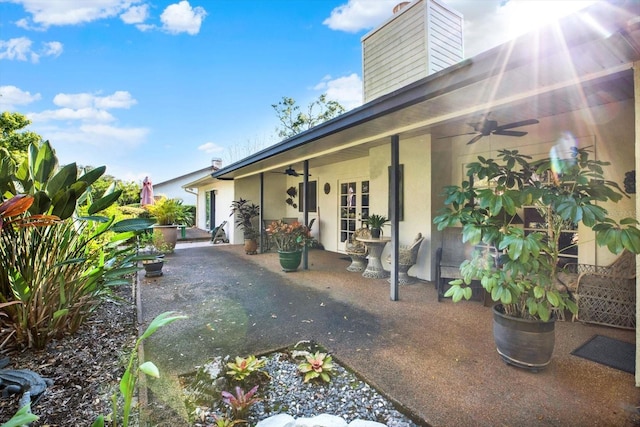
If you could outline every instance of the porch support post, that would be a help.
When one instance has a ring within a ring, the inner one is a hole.
[[[389,190],[390,194],[390,202],[391,242],[391,260],[390,283],[390,299],[396,302],[399,298],[398,273],[399,253],[399,178],[398,174],[399,166],[399,135],[396,134],[391,137],[391,169],[390,186]]]
[[[308,212],[308,206],[307,201],[309,178],[309,161],[305,159],[303,169],[303,192],[302,196],[303,216],[303,225],[308,226],[309,217]],[[306,245],[303,249],[303,269],[308,271],[308,248]]]
[[[259,176],[259,207],[260,205],[259,212],[260,212],[259,219],[259,228],[260,232],[259,237],[260,253],[264,253],[266,244],[263,230],[264,208],[264,174],[262,171]]]
[[[640,172],[640,61],[636,61],[633,66],[634,80],[634,106],[635,128],[635,170]],[[636,329],[636,336],[635,383],[636,387],[640,387],[640,329]],[[640,304],[638,304],[638,295],[640,295],[640,277],[636,276],[636,325],[640,319]],[[640,219],[640,197],[636,197],[636,219]],[[640,174],[636,172],[636,188],[640,188]],[[636,256],[636,270],[638,267],[638,256]]]

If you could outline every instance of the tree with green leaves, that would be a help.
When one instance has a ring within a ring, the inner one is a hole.
[[[118,200],[118,205],[123,206],[139,203],[140,201],[140,185],[133,181],[124,181],[111,175],[105,174],[96,180],[91,187],[91,197],[95,199],[101,197],[112,185],[116,189],[121,190],[122,194]],[[83,170],[88,171],[94,169],[94,166],[86,166]]]
[[[26,128],[31,122],[22,114],[15,112],[13,113],[6,111],[0,114],[0,128],[1,132],[0,139],[0,150],[5,155],[11,158],[16,164],[20,164],[26,157],[28,148],[30,144],[39,145],[42,141],[42,137],[36,133],[31,131],[18,132],[22,129]]]
[[[337,116],[347,111],[338,101],[328,100],[326,94],[322,94],[318,99],[310,103],[304,113],[293,98],[288,97],[284,97],[276,104],[271,104],[281,122],[281,127],[277,129],[278,136],[284,138],[289,138]]]

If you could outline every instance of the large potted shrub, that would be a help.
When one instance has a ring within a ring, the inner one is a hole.
[[[635,219],[627,218],[616,223],[601,204],[620,201],[626,195],[616,183],[605,179],[603,169],[608,163],[590,159],[590,150],[573,148],[566,159],[548,158],[535,161],[515,150],[500,150],[496,159],[479,157],[477,162],[467,164],[466,179],[459,185],[445,187],[445,209],[433,220],[439,230],[452,226],[462,226],[463,241],[477,246],[471,259],[465,260],[460,267],[463,279],[452,281],[446,295],[455,301],[471,298],[471,281],[479,280],[494,302],[494,336],[498,352],[507,363],[533,370],[540,370],[549,363],[555,342],[555,314],[567,310],[576,313],[577,306],[568,293],[558,287],[558,275],[562,269],[560,261],[567,248],[560,244],[561,231],[581,224],[595,231],[597,244],[616,254],[626,249],[634,253],[640,253],[640,232]],[[526,207],[535,209],[543,219],[539,230],[527,230],[513,221]]]
[[[313,243],[313,238],[311,237],[310,230],[316,218],[313,218],[308,227],[297,221],[290,224],[280,221],[274,221],[267,227],[266,232],[269,236],[270,240],[276,245],[278,251],[280,264],[283,271],[287,272],[296,271],[300,264],[303,248],[309,246]]]
[[[255,226],[253,222],[260,214],[260,209],[259,205],[254,204],[245,199],[240,198],[239,200],[232,202],[230,216],[235,216],[236,218],[235,225],[243,231],[243,235],[245,242],[245,253],[252,255],[257,253],[257,239],[260,235],[260,228]]]
[[[152,205],[145,206],[156,222],[154,229],[159,231],[164,236],[164,242],[168,247],[170,252],[174,250],[177,240],[177,228],[179,224],[188,220],[188,208],[182,205],[182,201],[178,199],[170,199],[163,196]]]

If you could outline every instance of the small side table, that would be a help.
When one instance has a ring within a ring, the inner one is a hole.
[[[383,268],[380,257],[386,244],[391,240],[390,237],[370,238],[362,238],[358,237],[355,239],[362,242],[367,246],[368,252],[368,264],[362,275],[366,278],[374,278],[379,279],[388,277],[388,273]]]

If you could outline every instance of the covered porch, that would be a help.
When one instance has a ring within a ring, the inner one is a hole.
[[[573,146],[590,147],[598,160],[611,162],[614,166],[607,171],[608,179],[622,184],[626,173],[637,169],[639,106],[640,27],[636,4],[631,2],[595,4],[590,10],[591,21],[581,14],[563,18],[560,26],[529,34],[425,78],[215,172],[212,177],[232,182],[234,198],[242,197],[261,204],[264,218],[297,217],[304,222],[316,217],[318,241],[329,251],[343,254],[346,238],[359,224],[365,212],[387,215],[392,219],[388,234],[393,238],[387,249],[394,260],[400,244],[409,244],[419,231],[425,236],[416,264],[408,273],[429,282],[435,278],[435,253],[442,238],[431,222],[443,204],[441,193],[444,186],[462,181],[465,165],[479,156],[493,157],[500,148],[516,149],[536,157],[546,156],[566,136]],[[582,243],[577,258],[580,263],[607,265],[614,257],[605,249],[597,248],[588,232],[578,229]],[[472,125],[490,119],[502,124],[534,120],[539,122],[516,130],[528,132],[522,138],[489,133],[477,139],[480,130]],[[311,190],[310,183],[315,183],[315,210],[304,207],[299,197],[296,208],[286,202],[288,188]],[[633,196],[607,208],[618,218],[637,217],[637,197]],[[344,215],[345,196],[352,187],[356,197],[354,217]],[[391,300],[403,298],[394,275],[398,263],[391,262]],[[296,175],[284,174],[288,168],[294,168]],[[594,18],[601,26],[593,25]]]

